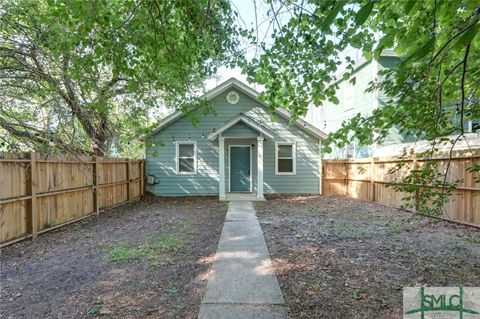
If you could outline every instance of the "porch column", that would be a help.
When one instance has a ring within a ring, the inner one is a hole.
[[[263,136],[259,136],[258,138],[257,136],[257,199],[263,199],[263,147],[263,140],[264,140]]]
[[[221,136],[219,138],[219,199],[222,200],[226,200],[225,191],[225,145],[224,147],[225,138]]]

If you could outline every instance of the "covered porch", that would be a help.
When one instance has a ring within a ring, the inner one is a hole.
[[[264,180],[263,176],[264,168],[264,142],[274,138],[274,133],[247,115],[241,113],[210,132],[207,136],[211,141],[218,140],[219,178],[219,200],[225,201],[236,200],[261,201],[265,200],[264,195]]]

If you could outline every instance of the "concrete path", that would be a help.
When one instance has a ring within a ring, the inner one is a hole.
[[[202,302],[198,319],[247,319],[251,318],[266,319],[282,319],[287,317],[283,299],[276,276],[271,268],[271,260],[260,225],[251,202],[247,201],[230,201],[229,207],[211,273],[209,275],[206,292]]]

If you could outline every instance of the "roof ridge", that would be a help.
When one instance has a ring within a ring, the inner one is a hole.
[[[260,93],[243,82],[234,77],[232,77],[224,82],[202,95],[200,98],[206,98],[207,100],[211,100],[227,90],[232,86],[234,86],[244,94],[253,99],[268,110],[268,105],[259,99],[259,95]],[[295,125],[306,132],[320,139],[324,139],[328,136],[324,132],[300,118],[295,119]],[[186,115],[180,111],[176,111],[160,121],[158,128],[152,131],[147,137],[157,133],[168,126],[184,116]],[[290,120],[292,116],[290,112],[280,107],[276,107],[275,113],[288,120]]]

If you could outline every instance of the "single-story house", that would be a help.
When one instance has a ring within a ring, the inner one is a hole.
[[[259,93],[235,78],[231,78],[205,94],[204,97],[211,102],[214,112],[205,115],[203,111],[198,111],[199,124],[195,126],[182,112],[178,111],[166,117],[149,137],[163,145],[147,146],[146,157],[147,190],[159,196],[218,195],[220,200],[226,200],[230,194],[242,193],[249,194],[259,200],[264,199],[264,194],[321,194],[321,141],[326,138],[326,134],[300,118],[289,126],[290,115],[285,109],[276,109],[276,121],[272,121],[272,117],[267,105],[258,99]]]

